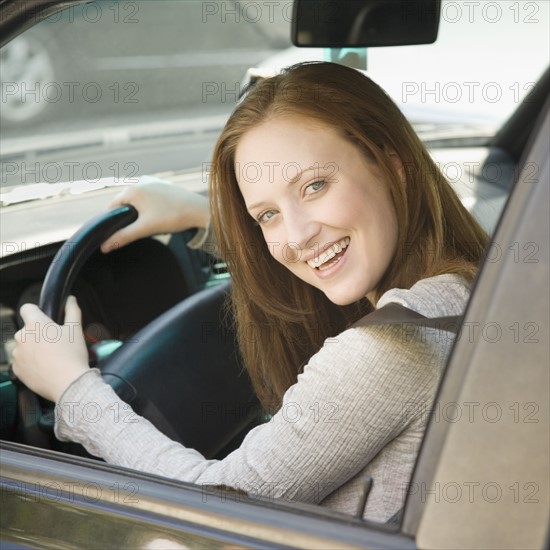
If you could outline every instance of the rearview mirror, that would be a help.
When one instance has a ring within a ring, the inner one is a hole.
[[[294,0],[292,27],[292,41],[294,45],[304,47],[330,47],[334,48],[353,47],[374,47],[421,44],[428,44],[436,41],[438,30],[441,4],[441,0]]]

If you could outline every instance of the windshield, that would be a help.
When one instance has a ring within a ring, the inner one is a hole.
[[[197,177],[209,161],[214,142],[247,81],[247,72],[252,66],[271,73],[300,60],[327,58],[327,50],[292,48],[290,40],[292,2],[216,2],[164,0],[119,1],[99,0],[55,14],[19,36],[1,50],[1,106],[0,117],[1,187],[4,205],[19,200],[15,194],[6,199],[6,192],[14,187],[34,185],[29,196],[48,196],[68,190],[80,192],[108,185],[131,184],[144,174],[188,180],[190,188],[206,188],[206,176]],[[548,64],[548,1],[463,2],[443,1],[438,42],[434,45],[368,49],[367,73],[386,89],[413,123],[425,141],[436,147],[440,136],[470,145],[486,142],[532,88]]]

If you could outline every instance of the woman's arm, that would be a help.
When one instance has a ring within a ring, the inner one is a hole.
[[[282,406],[270,421],[252,430],[239,448],[221,461],[207,460],[199,453],[170,440],[118,398],[95,370],[84,374],[65,391],[57,405],[56,435],[62,440],[71,440],[83,444],[90,453],[103,458],[110,463],[202,485],[222,484],[259,495],[317,503],[356,474],[414,419],[404,412],[404,403],[430,404],[439,376],[439,357],[437,351],[421,342],[400,343],[395,327],[373,327],[368,330],[356,329],[346,331],[328,343],[313,357],[298,378],[298,382],[286,392]]]
[[[91,453],[112,463],[188,482],[225,485],[268,497],[280,497],[317,503],[361,470],[391,441],[410,427],[417,431],[430,408],[450,342],[437,331],[429,337],[422,329],[411,333],[393,325],[352,328],[325,342],[320,351],[312,357],[295,384],[285,393],[282,405],[271,421],[250,431],[240,447],[221,461],[207,460],[199,453],[170,440],[144,419],[135,414],[100,377],[98,371],[88,370],[76,303],[68,303],[63,338],[52,341],[36,338],[35,334],[44,334],[44,324],[52,322],[34,306],[28,306],[22,312],[26,327],[16,335],[17,345],[14,355],[14,372],[32,389],[57,403],[56,434],[60,439],[81,442]],[[444,314],[455,314],[461,312],[468,297],[468,288],[440,275],[444,282],[429,280],[401,293],[406,305],[429,315],[422,305],[428,299],[448,306]]]

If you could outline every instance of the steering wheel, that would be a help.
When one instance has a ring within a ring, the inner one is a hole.
[[[132,406],[135,412],[145,417],[169,437],[197,450],[208,458],[221,456],[234,447],[259,417],[260,407],[241,363],[235,337],[227,318],[225,304],[230,284],[222,284],[195,293],[163,314],[133,336],[111,355],[97,365],[105,381],[109,383],[121,398]],[[54,258],[46,275],[39,302],[39,308],[57,323],[63,323],[65,302],[80,271],[86,261],[108,237],[137,218],[138,214],[132,206],[123,206],[92,218],[63,245]]]
[[[39,300],[39,308],[57,324],[63,324],[65,304],[75,281],[85,263],[106,239],[120,229],[135,221],[138,217],[138,211],[131,205],[124,205],[93,218],[80,228],[59,250],[50,265],[43,284]]]

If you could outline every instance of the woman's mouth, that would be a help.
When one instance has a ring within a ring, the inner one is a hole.
[[[331,267],[338,263],[341,258],[345,253],[345,251],[350,242],[350,237],[346,237],[332,245],[321,253],[315,258],[307,261],[308,265],[312,268],[322,271]]]

